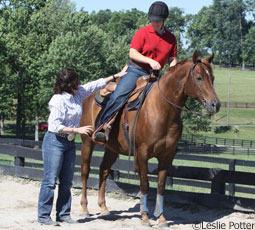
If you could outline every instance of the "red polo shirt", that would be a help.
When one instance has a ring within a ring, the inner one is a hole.
[[[169,57],[176,57],[177,55],[177,42],[175,37],[170,31],[165,28],[164,27],[164,32],[161,34],[156,33],[153,28],[151,24],[147,26],[140,28],[136,33],[132,39],[130,47],[135,49],[143,55],[159,62],[162,68],[163,68],[165,64]],[[144,67],[145,69],[150,70],[151,68],[149,64],[140,63],[140,65]]]

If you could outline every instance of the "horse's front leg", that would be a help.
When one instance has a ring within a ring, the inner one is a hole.
[[[148,206],[148,195],[149,185],[147,173],[148,165],[148,161],[147,154],[142,154],[138,152],[137,155],[137,167],[139,175],[140,181],[140,190],[141,194],[140,203],[140,211],[142,219],[142,225],[149,226],[151,226],[148,216],[148,211],[149,213]]]
[[[88,203],[87,196],[87,182],[89,175],[90,169],[90,165],[91,157],[93,150],[94,146],[94,142],[88,137],[84,136],[82,136],[82,151],[81,156],[82,160],[81,171],[82,189],[82,194],[80,203],[82,207],[82,216],[87,217],[89,216],[89,212],[87,207]]]
[[[157,159],[159,160],[158,167],[158,182],[157,191],[156,204],[154,214],[155,217],[158,218],[158,223],[159,227],[168,227],[168,225],[163,213],[164,211],[164,193],[165,189],[166,177],[168,173],[168,170],[171,164],[172,160],[170,159],[166,159],[162,158],[164,159]]]
[[[106,205],[105,196],[106,179],[110,172],[111,166],[113,165],[117,158],[117,154],[114,153],[109,150],[110,149],[105,148],[105,151],[103,159],[100,166],[99,185],[98,200],[98,204],[101,209],[101,215],[109,215],[110,213]]]

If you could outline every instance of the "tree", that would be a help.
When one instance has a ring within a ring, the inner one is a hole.
[[[10,67],[9,77],[12,79],[13,85],[12,89],[12,93],[17,102],[16,105],[16,127],[17,137],[21,137],[22,133],[24,134],[25,122],[25,109],[26,102],[25,97],[25,84],[29,81],[25,73],[25,69],[22,62],[25,53],[24,46],[24,39],[27,34],[27,24],[31,13],[31,9],[24,7],[25,2],[19,1],[10,1],[8,6],[7,3],[2,10],[1,25],[0,31],[3,39],[6,43],[5,43],[7,58],[8,63]]]
[[[196,101],[193,99],[188,98],[186,104],[188,108],[192,108],[190,112],[188,111],[183,111],[182,116],[184,126],[184,130],[186,133],[190,133],[194,134],[199,132],[200,131],[210,131],[210,126],[209,126],[211,122],[208,116],[200,116],[192,113],[194,112],[198,112],[202,114],[203,114],[203,108],[200,103]]]
[[[209,51],[211,54],[211,50],[213,45],[213,32],[212,34],[213,28],[211,23],[212,19],[212,15],[213,15],[211,8],[205,7],[204,7],[195,15],[187,15],[186,17],[187,31],[186,38],[189,39],[190,44],[188,48],[195,50],[199,50],[202,55],[206,55]]]
[[[69,67],[74,68],[78,73],[82,82],[84,82],[106,76],[106,70],[105,66],[106,64],[105,49],[105,45],[106,37],[104,32],[95,25],[90,25],[86,31],[78,32],[68,32],[59,36],[50,44],[49,48],[42,56],[40,60],[41,66],[41,71],[39,72],[41,81],[40,82],[40,91],[39,95],[41,95],[39,99],[40,102],[45,108],[49,100],[52,95],[52,89],[54,85],[55,79],[55,74],[62,69]]]
[[[208,7],[204,7],[200,10],[198,14],[194,16],[186,16],[189,25],[187,33],[187,37],[190,41],[190,48],[202,49],[202,50],[206,51],[211,49],[216,55],[215,61],[221,64],[227,64],[232,67],[235,64],[239,64],[246,65],[242,59],[243,45],[244,38],[249,29],[250,25],[245,18],[248,9],[246,1],[242,0],[214,0],[212,6]]]
[[[1,62],[0,69],[0,119],[0,135],[4,135],[4,120],[12,117],[14,111],[13,102],[12,87],[13,89],[12,83],[8,77],[9,69],[9,67],[6,58],[6,51],[5,42],[1,36],[0,38],[0,51],[1,49],[0,58],[0,64]]]
[[[254,26],[250,28],[248,33],[245,37],[245,39],[243,45],[243,50],[242,57],[246,63],[250,64],[251,65],[255,66],[255,39],[254,41],[255,35],[255,26]]]
[[[181,48],[183,47],[182,40],[182,36],[185,31],[185,17],[183,16],[184,12],[180,8],[176,7],[173,7],[169,9],[169,15],[167,19],[165,21],[165,26],[175,35],[177,40],[177,44],[178,48],[177,47],[178,53],[178,57],[182,59],[184,54],[184,50]]]

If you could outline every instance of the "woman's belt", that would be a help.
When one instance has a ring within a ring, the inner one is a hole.
[[[52,132],[50,131],[48,132],[58,136],[65,138],[69,137],[68,136],[68,134],[62,133]]]
[[[73,141],[75,138],[75,134],[71,133],[73,134],[58,133],[49,131],[48,132],[53,134],[57,136],[59,136],[63,138],[65,138],[70,141]]]

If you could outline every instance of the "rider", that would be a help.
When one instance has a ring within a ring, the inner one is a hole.
[[[136,81],[140,76],[149,75],[151,70],[158,70],[162,69],[167,61],[170,66],[174,66],[177,62],[176,55],[177,57],[177,44],[175,36],[166,28],[164,26],[164,22],[168,16],[169,12],[168,7],[163,1],[156,1],[149,7],[148,18],[151,23],[147,26],[143,27],[138,30],[132,39],[129,54],[130,60],[128,66],[127,74],[121,78],[115,90],[112,94],[97,124],[97,131],[95,134],[95,141],[104,142],[109,138],[105,136],[110,132],[103,132],[108,128],[106,124],[111,118],[123,105],[132,91],[136,86]]]

